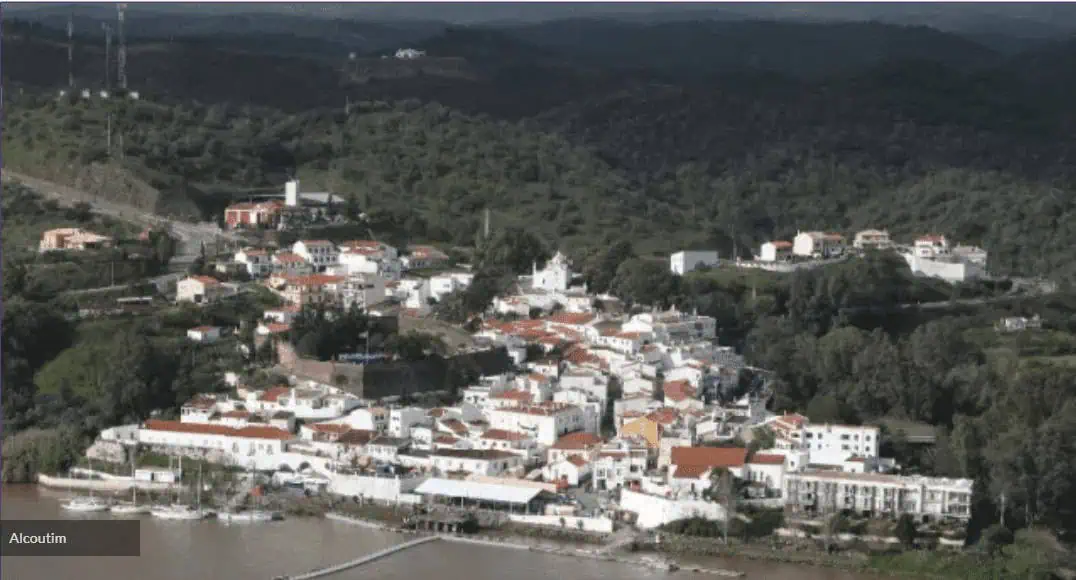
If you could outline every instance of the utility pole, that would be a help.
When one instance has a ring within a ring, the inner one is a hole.
[[[73,92],[75,85],[74,77],[73,58],[74,45],[73,36],[73,14],[69,14],[68,24],[67,25],[68,47],[68,86]]]
[[[111,146],[112,142],[112,113],[108,111],[106,119],[106,145],[107,151],[109,156],[111,156],[112,150]]]
[[[487,241],[490,237],[491,223],[491,216],[490,209],[486,207],[485,211],[484,228],[484,237]]]
[[[111,91],[111,55],[112,29],[110,25],[106,23],[102,23],[101,26],[105,35],[105,65],[104,69],[105,73],[104,82],[106,91]]]
[[[126,53],[125,32],[124,30],[126,3],[121,3],[117,5],[118,15],[118,39],[120,43],[118,57],[118,81],[121,89],[126,91],[127,87],[126,62],[127,52]]]

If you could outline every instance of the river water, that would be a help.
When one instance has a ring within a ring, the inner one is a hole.
[[[143,516],[141,531],[141,558],[93,557],[8,557],[1,563],[5,578],[20,580],[54,579],[105,580],[147,579],[152,580],[270,580],[279,575],[299,573],[343,562],[414,538],[410,536],[372,530],[332,520],[313,518],[293,518],[285,521],[251,525],[229,525],[214,521],[162,521]],[[433,542],[327,578],[331,580],[374,580],[432,578],[439,580],[545,580],[551,578],[566,580],[639,580],[669,577],[669,573],[635,566],[489,547]],[[59,508],[67,494],[29,486],[3,486],[0,496],[0,511],[4,520],[82,518],[109,518],[108,514],[72,514]],[[773,580],[871,580],[865,576],[831,569],[713,558],[682,558],[685,564],[744,571],[747,578]],[[716,576],[680,571],[672,575],[678,580],[713,580]]]

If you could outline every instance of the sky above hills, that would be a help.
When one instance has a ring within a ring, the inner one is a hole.
[[[769,18],[815,21],[849,20],[853,21],[876,20],[889,23],[930,25],[940,29],[1037,36],[1049,36],[1076,31],[1076,4],[1058,3],[938,3],[919,2],[899,3],[852,2],[832,3],[743,3],[727,2],[705,3],[601,3],[589,2],[567,3],[509,3],[505,2],[469,3],[386,2],[382,3],[310,3],[130,4],[129,12],[207,16],[248,13],[389,21],[438,21],[461,24],[508,22],[532,22],[568,18],[593,18],[612,17],[643,21],[663,21],[699,18],[718,19]],[[74,11],[83,15],[114,13],[113,3],[73,4],[8,4],[4,9],[8,14],[20,16],[35,12],[56,14]]]

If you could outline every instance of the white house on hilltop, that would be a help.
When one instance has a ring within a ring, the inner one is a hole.
[[[718,252],[714,251],[692,251],[686,250],[675,253],[670,256],[670,266],[671,272],[678,275],[682,275],[695,270],[701,267],[713,267],[719,265],[719,259]]]
[[[793,253],[798,256],[820,258],[832,258],[843,254],[845,246],[845,240],[842,235],[835,233],[829,233],[818,231],[811,231],[807,232],[799,232],[793,240]]]
[[[793,244],[787,241],[778,240],[765,243],[761,245],[759,260],[765,262],[772,262],[785,261],[790,259],[792,254]]]

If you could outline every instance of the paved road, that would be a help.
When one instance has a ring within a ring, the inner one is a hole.
[[[222,230],[215,224],[207,222],[196,223],[165,219],[153,213],[128,205],[105,200],[96,199],[88,193],[48,181],[5,170],[2,175],[3,181],[18,181],[46,197],[54,199],[63,205],[72,205],[79,202],[89,203],[95,213],[146,226],[166,226],[178,238],[180,245],[173,260],[174,264],[189,264],[199,255],[203,244],[209,245],[219,240],[240,241],[238,237]]]
[[[972,306],[1001,303],[1054,294],[1058,290],[1054,288],[1045,291],[1030,293],[1015,294],[986,298],[973,298],[920,303],[909,303],[897,305],[886,309],[875,307],[862,307],[841,309],[845,312],[852,313],[867,311],[880,311],[884,310],[895,311],[918,309],[923,310],[945,309],[954,306]]]
[[[83,289],[64,291],[63,295],[73,296],[121,290],[140,282],[147,282],[153,284],[161,294],[166,293],[170,283],[176,282],[187,274],[183,272],[173,272],[170,273],[134,282],[109,286]]]

